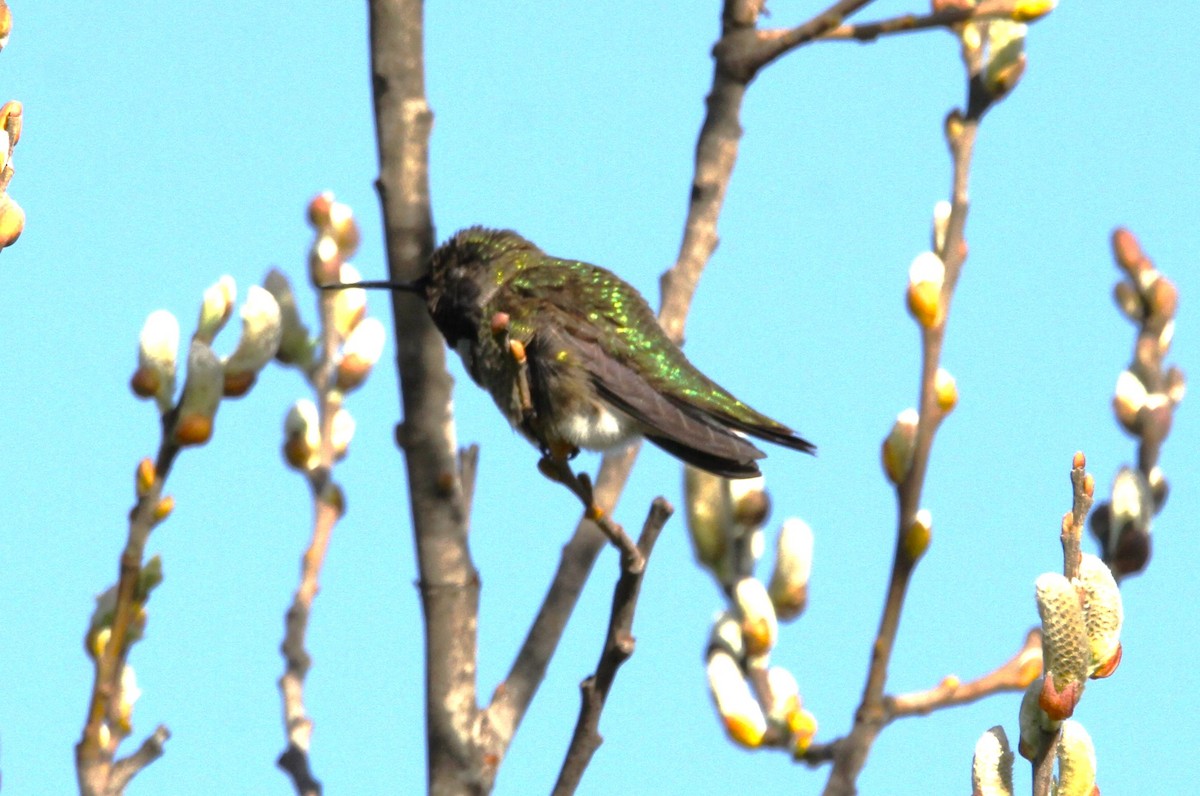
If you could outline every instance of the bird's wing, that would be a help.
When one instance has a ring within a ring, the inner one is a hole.
[[[759,475],[756,460],[765,455],[753,445],[702,413],[687,411],[655,389],[634,369],[606,354],[596,342],[567,335],[558,326],[548,325],[534,336],[530,356],[532,376],[536,381],[551,357],[542,356],[542,351],[565,352],[587,371],[600,397],[635,420],[648,440],[684,461],[711,472],[731,478]]]
[[[576,323],[562,327],[571,329],[572,336],[598,343],[601,333],[605,336],[603,344],[609,356],[626,365],[635,361],[640,378],[655,392],[689,415],[707,415],[720,424],[771,442],[810,453],[816,448],[791,429],[743,403],[696,368],[662,330],[652,310],[640,294],[609,271],[586,263],[551,260],[549,264],[521,270],[502,289],[523,300],[536,296],[540,313],[555,307],[565,320],[578,313],[579,295],[588,295],[589,318],[587,323]],[[557,319],[549,318],[546,325],[553,324]],[[530,335],[538,330],[529,328]]]
[[[645,300],[611,273],[593,266],[573,263],[529,268],[510,279],[494,296],[487,312],[503,311],[509,313],[511,333],[525,343],[535,387],[563,367],[580,367],[588,373],[596,390],[604,399],[636,420],[648,439],[679,458],[700,468],[729,477],[750,477],[760,472],[755,461],[765,455],[731,428],[773,438],[777,436],[794,446],[799,439],[787,428],[745,406],[697,370],[662,331]],[[580,295],[586,295],[588,317],[580,318]]]

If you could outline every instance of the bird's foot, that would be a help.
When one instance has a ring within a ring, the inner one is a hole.
[[[578,497],[584,507],[584,516],[595,523],[621,553],[624,567],[634,573],[642,571],[645,563],[643,554],[637,545],[618,523],[611,519],[607,513],[595,503],[592,484],[589,476],[585,473],[576,474],[570,467],[565,457],[546,455],[538,462],[538,468],[544,476],[565,486]]]

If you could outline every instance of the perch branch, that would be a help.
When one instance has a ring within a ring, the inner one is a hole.
[[[603,741],[598,729],[600,717],[618,669],[634,652],[632,625],[644,572],[644,561],[648,560],[658,536],[673,511],[669,503],[659,496],[653,503],[646,519],[637,544],[642,558],[643,566],[635,569],[630,560],[626,560],[614,590],[613,602],[605,642],[595,673],[581,683],[581,711],[553,793],[557,796],[567,796],[574,793],[590,760]]]
[[[1000,693],[1024,690],[1041,673],[1042,665],[1041,643],[1042,637],[1040,629],[1034,627],[1027,634],[1021,649],[998,668],[972,681],[963,683],[953,676],[946,677],[935,687],[919,692],[883,697],[883,725],[889,724],[898,719],[927,714],[940,710],[967,704]],[[813,744],[799,759],[812,766],[837,760],[851,740],[847,736],[829,742]]]

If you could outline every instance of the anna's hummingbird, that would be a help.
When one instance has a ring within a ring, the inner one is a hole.
[[[684,462],[723,477],[742,478],[760,474],[756,460],[766,455],[737,432],[810,453],[815,447],[789,428],[747,406],[699,371],[664,333],[645,299],[632,287],[611,272],[588,263],[552,257],[515,232],[475,227],[461,230],[434,251],[429,272],[414,283],[364,282],[361,287],[387,287],[422,294],[437,329],[460,355],[472,380],[488,390],[507,420],[545,454],[561,461],[581,449],[610,449],[640,435]]]

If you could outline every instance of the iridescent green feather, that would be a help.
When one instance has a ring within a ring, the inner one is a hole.
[[[551,305],[566,317],[578,311],[578,300],[572,298],[583,293],[589,296],[588,322],[578,324],[571,334],[601,344],[614,359],[633,364],[651,386],[674,400],[692,403],[704,411],[725,416],[739,423],[790,434],[787,428],[743,403],[698,370],[666,336],[644,298],[608,270],[586,263],[558,259],[530,252],[521,252],[497,272],[507,277],[505,287],[526,299],[513,307],[490,307],[488,312],[503,310],[510,313],[513,332],[517,337],[527,339],[537,332],[538,306]]]

